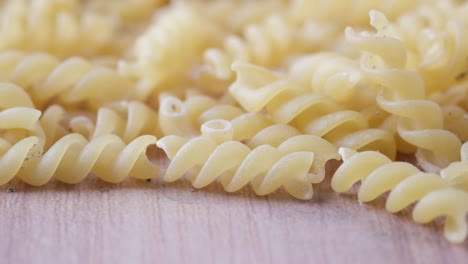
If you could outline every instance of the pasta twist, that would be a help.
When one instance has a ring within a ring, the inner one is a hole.
[[[151,26],[137,39],[133,48],[133,53],[135,61],[131,62],[122,61],[119,65],[120,71],[131,76],[150,80],[153,85],[153,89],[157,91],[163,89],[169,84],[179,81],[181,76],[189,76],[191,67],[201,57],[203,50],[217,40],[218,36],[218,28],[200,14],[194,9],[181,3],[174,3],[166,8],[162,9]],[[149,91],[148,95],[154,90]]]
[[[20,87],[14,84],[8,83],[0,83],[0,109],[6,109],[0,112],[0,137],[10,142],[16,142],[27,136],[36,136],[39,140],[39,144],[44,145],[46,138],[45,131],[38,121],[42,112],[36,109],[29,95]]]
[[[84,137],[78,134],[69,134],[58,140],[43,154],[43,149],[38,143],[39,139],[35,137],[28,137],[12,145],[7,141],[0,139],[0,164],[2,168],[0,175],[0,184],[5,184],[16,176],[26,183],[37,186],[44,185],[53,177],[60,181],[67,183],[77,183],[81,181],[91,172],[104,181],[115,183],[120,182],[129,175],[142,179],[152,178],[157,172],[157,167],[149,161],[145,153],[148,146],[156,143],[156,138],[152,136],[140,136],[127,145],[116,135],[105,135],[94,139],[88,142]]]
[[[277,148],[265,145],[252,149],[237,141],[232,141],[232,129],[227,121],[214,120],[204,124],[202,131],[203,136],[191,139],[173,135],[164,137],[158,141],[157,146],[163,150],[171,161],[164,175],[164,180],[171,182],[179,179],[191,169],[197,166],[202,168],[193,175],[193,186],[198,189],[206,186],[218,178],[226,191],[235,192],[250,183],[257,195],[266,195],[273,192],[282,186],[293,196],[299,199],[312,199],[313,192],[309,177],[309,172],[314,160],[314,152],[306,151],[297,151],[282,145]]]
[[[367,120],[361,113],[344,109],[328,96],[318,93],[312,93],[304,86],[286,79],[282,79],[271,72],[261,67],[247,63],[235,62],[232,67],[237,74],[237,79],[229,88],[230,93],[243,108],[250,112],[257,112],[264,108],[273,120],[278,123],[289,124],[308,134],[320,136],[338,146],[344,146],[359,150],[379,150],[393,159],[396,155],[395,144],[392,134],[382,129],[369,129]]]
[[[185,2],[201,11],[217,24],[222,25],[230,31],[238,34],[242,32],[248,25],[261,23],[267,17],[272,14],[282,12],[286,7],[283,0],[268,0],[246,1],[202,1],[186,0]]]
[[[167,97],[161,105],[161,129],[165,131],[165,135],[178,135],[188,137],[192,137],[198,134],[199,129],[209,122],[215,122],[220,119],[229,121],[229,126],[232,130],[232,140],[241,142],[251,149],[264,145],[275,147],[282,145],[287,148],[293,148],[297,151],[310,151],[314,152],[314,163],[311,169],[311,180],[315,183],[321,182],[325,176],[325,164],[332,159],[340,159],[336,147],[327,141],[319,137],[312,135],[302,135],[296,128],[283,124],[274,124],[274,122],[260,113],[245,113],[241,108],[227,104],[218,104],[212,99],[206,96],[201,95],[188,97],[184,102],[174,97]]]
[[[366,32],[359,34],[355,33],[351,28],[346,28],[347,41],[369,54],[364,54],[362,68],[368,78],[372,80],[385,91],[377,96],[377,103],[384,110],[399,117],[398,133],[402,139],[419,148],[416,154],[419,163],[426,171],[437,172],[442,168],[459,159],[459,151],[461,143],[457,136],[450,132],[443,129],[443,114],[440,106],[433,102],[425,99],[426,93],[423,79],[415,72],[403,68],[406,62],[405,48],[399,39],[386,36],[384,32],[379,31],[376,35]],[[382,13],[375,11],[370,11],[371,23],[378,30],[389,23]]]
[[[70,127],[73,131],[81,134],[90,139],[96,138],[103,135],[110,134],[114,134],[122,138],[123,141],[127,144],[139,136],[144,135],[152,135],[159,136],[160,134],[158,123],[158,113],[143,103],[138,101],[122,101],[102,107],[98,110],[96,120],[95,122],[85,116],[80,115],[70,119]]]
[[[358,194],[358,199],[363,202],[369,202],[388,191],[391,191],[386,202],[386,209],[393,213],[399,212],[416,201],[421,200],[416,206],[413,212],[413,219],[418,222],[428,222],[440,216],[446,216],[445,235],[448,240],[455,243],[462,243],[468,233],[468,225],[465,217],[468,212],[468,192],[453,188],[451,184],[436,174],[421,172],[417,167],[405,162],[393,162],[382,154],[372,151],[358,153],[353,150],[341,147],[339,151],[342,156],[343,163],[334,174],[331,183],[332,188],[337,192],[344,192],[350,189],[355,182],[362,181]]]
[[[42,112],[36,109],[35,109],[31,100],[27,93],[20,88],[14,85],[6,83],[0,83],[0,131],[3,129],[32,129],[37,122]]]
[[[460,153],[461,155],[461,161],[454,162],[447,167],[441,170],[441,177],[447,180],[453,185],[464,189],[468,192],[468,144],[466,141],[462,146]]]
[[[295,79],[310,87],[312,91],[326,94],[339,103],[348,105],[355,104],[359,109],[374,102],[375,92],[369,89],[364,92],[365,85],[363,82],[364,76],[357,61],[339,54],[330,52],[321,52],[316,54],[299,57],[292,62],[289,68],[289,75]],[[366,97],[361,95],[366,93]]]
[[[57,98],[66,103],[71,104],[75,104],[81,102],[98,105],[104,102],[137,96],[138,92],[140,87],[123,76],[113,69],[100,66],[94,66],[88,61],[82,58],[77,57],[73,57],[61,62],[57,57],[44,53],[39,53],[27,54],[16,51],[8,51],[0,53],[0,79],[18,84],[29,92],[34,100],[36,105],[41,108],[51,100]]]
[[[271,15],[261,24],[247,26],[243,32],[242,37],[235,35],[227,36],[224,41],[222,49],[212,48],[207,50],[204,54],[204,64],[196,75],[203,86],[215,92],[223,92],[226,85],[220,85],[220,82],[228,83],[233,80],[234,74],[231,69],[231,64],[235,61],[244,61],[249,62],[263,66],[275,67],[280,65],[283,60],[292,53],[300,51],[303,46],[299,44],[300,31],[292,27],[285,18],[279,15]]]
[[[406,46],[410,49],[414,51],[419,58],[416,67],[417,70],[425,80],[427,94],[445,90],[454,84],[464,79],[463,75],[468,71],[468,63],[466,59],[468,55],[468,32],[466,14],[468,10],[468,2],[457,4],[453,1],[429,1],[429,3],[423,4],[415,10],[401,17],[394,26],[398,28],[399,35]]]
[[[297,151],[311,151],[315,153],[314,159],[314,163],[311,170],[314,182],[321,182],[325,176],[325,164],[332,159],[340,159],[336,147],[327,141],[319,137],[312,135],[302,135],[298,130],[291,126],[283,124],[274,124],[274,122],[260,113],[246,113],[241,109],[235,106],[227,104],[216,104],[209,97],[203,96],[192,96],[182,103],[181,100],[174,102],[180,106],[175,108],[185,109],[188,117],[186,120],[190,121],[193,126],[190,131],[198,130],[209,122],[214,122],[219,119],[229,121],[229,125],[232,129],[232,140],[241,142],[253,149],[262,145],[268,145],[273,147],[277,147],[281,145],[288,148],[293,148]],[[182,130],[179,128],[165,131],[176,135]],[[172,123],[184,123],[179,119],[174,119]],[[188,127],[187,123],[184,127]]]
[[[106,17],[89,12],[79,13],[79,5],[77,1],[38,0],[7,0],[0,12],[0,33],[2,37],[0,40],[0,50],[17,49],[28,51],[36,51],[49,52],[61,57],[66,57],[73,54],[94,55],[103,50],[110,41],[114,35],[114,30],[116,26],[115,21]]]

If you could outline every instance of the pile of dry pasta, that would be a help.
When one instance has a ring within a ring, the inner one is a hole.
[[[463,242],[467,237],[468,186],[468,135],[468,1],[440,0],[362,0],[358,1],[336,0],[189,1],[139,0],[4,0],[0,7],[0,184],[6,184],[15,177],[31,185],[44,185],[53,178],[64,183],[78,183],[91,174],[104,181],[117,183],[130,176],[149,180],[162,171],[161,181],[173,182],[187,176],[195,188],[202,188],[216,181],[229,193],[250,185],[257,195],[268,195],[281,187],[297,199],[312,199],[313,187],[325,179],[325,164],[331,160],[343,160],[330,182],[335,192],[346,192],[360,180],[358,199],[365,203],[385,194],[387,211],[395,213],[411,206],[414,222],[426,223],[442,216],[445,220],[445,237],[452,242]],[[161,150],[167,166],[158,165],[147,150],[151,147]],[[397,153],[414,154],[415,163],[396,161]]]

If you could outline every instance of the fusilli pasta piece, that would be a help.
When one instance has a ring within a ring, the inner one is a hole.
[[[250,25],[246,27],[241,37],[234,35],[230,35],[225,38],[222,49],[208,49],[204,54],[205,62],[197,74],[200,82],[206,87],[213,87],[214,92],[224,92],[227,85],[220,85],[220,81],[229,82],[233,80],[234,74],[230,68],[233,61],[246,61],[260,65],[273,67],[279,66],[282,61],[293,52],[298,52],[297,48],[302,46],[298,43],[299,32],[290,25],[285,18],[280,15],[273,15],[266,18],[263,23],[256,25]],[[215,88],[219,91],[214,90]]]
[[[399,117],[398,132],[402,139],[418,147],[416,154],[419,163],[426,171],[437,172],[442,168],[459,159],[459,151],[461,143],[457,136],[450,132],[443,129],[443,114],[440,106],[433,102],[425,99],[426,95],[424,81],[416,72],[404,69],[406,58],[405,48],[399,39],[387,36],[381,32],[374,34],[368,32],[356,33],[350,28],[346,28],[346,36],[348,41],[369,54],[364,54],[362,68],[368,78],[373,80],[385,91],[377,96],[377,103],[382,109]],[[385,15],[377,11],[370,11],[371,23],[377,29],[384,25],[388,24]]]
[[[120,71],[133,77],[147,79],[153,84],[153,89],[157,91],[168,88],[166,86],[179,82],[182,76],[189,76],[191,67],[199,60],[202,55],[204,49],[216,42],[218,37],[219,32],[218,28],[194,9],[184,4],[175,2],[169,6],[160,10],[155,17],[155,21],[148,28],[137,40],[133,48],[134,61],[122,61],[119,65]],[[149,91],[148,95],[153,91]]]
[[[95,66],[85,59],[78,57],[74,57],[61,61],[57,58],[51,55],[44,53],[39,53],[27,54],[16,51],[8,51],[0,53],[0,78],[6,81],[15,83],[26,89],[31,95],[38,107],[41,108],[51,100],[57,98],[62,101],[69,104],[84,102],[91,104],[98,105],[104,102],[138,96],[140,86],[134,83],[113,69],[100,66]]]
[[[129,143],[140,135],[149,135],[160,136],[158,121],[158,113],[143,103],[138,101],[121,101],[99,108],[97,113],[95,122],[86,116],[77,116],[70,119],[70,127],[73,132],[79,133],[90,139],[96,138],[102,135],[110,134],[114,134],[122,138],[125,143]]]
[[[382,129],[369,129],[368,123],[365,117],[359,112],[344,109],[328,96],[318,93],[312,93],[304,86],[286,79],[282,79],[266,69],[255,65],[241,62],[235,62],[232,67],[237,74],[237,79],[229,88],[231,94],[242,107],[250,112],[257,112],[264,108],[273,120],[278,123],[289,124],[297,128],[302,132],[322,137],[340,147],[344,146],[359,150],[379,150],[393,159],[396,154],[395,144],[392,134]]]
[[[75,54],[87,55],[91,56],[100,53],[111,40],[114,35],[115,23],[112,19],[88,12],[79,12],[79,5],[77,1],[37,0],[6,0],[0,12],[0,50],[17,49],[27,51],[39,51],[52,53],[60,57],[65,57]]]
[[[289,75],[294,79],[300,81],[311,88],[312,91],[326,94],[339,103],[348,105],[358,109],[374,103],[375,99],[375,92],[363,82],[364,75],[361,71],[359,63],[355,60],[336,53],[328,52],[321,52],[319,53],[300,57],[292,61],[289,67]]]
[[[418,58],[416,69],[425,80],[427,94],[438,91],[445,90],[463,79],[463,74],[468,71],[468,62],[466,58],[468,55],[468,27],[466,27],[468,6],[468,2],[457,4],[453,1],[429,1],[420,6],[415,10],[401,17],[393,26],[397,28],[400,37],[407,48],[412,50]]]
[[[27,136],[35,136],[39,138],[39,142],[43,145],[46,139],[46,136],[44,131],[38,120],[41,115],[41,111],[37,110],[27,92],[17,85],[9,83],[0,83],[0,109],[6,109],[0,112],[0,137],[11,142],[15,142]]]
[[[28,137],[12,145],[0,137],[0,165],[3,169],[0,173],[0,184],[4,184],[10,181],[15,176],[29,184],[37,186],[46,184],[52,177],[66,183],[77,183],[81,181],[91,172],[104,181],[115,183],[122,181],[129,175],[141,179],[147,179],[153,177],[157,172],[157,166],[151,163],[145,154],[147,147],[156,143],[156,138],[152,136],[140,136],[127,145],[116,135],[105,135],[94,139],[88,142],[84,137],[78,134],[69,134],[58,140],[44,154],[42,147],[38,145],[39,138],[35,137]]]
[[[468,191],[468,142],[463,144],[460,152],[461,156],[461,161],[454,162],[447,167],[441,170],[441,176],[455,186],[460,187]]]
[[[465,218],[468,211],[468,193],[463,191],[452,188],[451,184],[436,174],[422,172],[416,167],[406,162],[393,162],[382,154],[372,151],[358,153],[352,149],[342,148],[339,151],[343,159],[343,163],[338,169],[332,178],[331,185],[336,192],[344,192],[350,189],[355,182],[362,181],[358,194],[358,199],[363,202],[369,202],[386,192],[390,191],[386,204],[386,209],[393,213],[399,212],[419,200],[424,200],[423,205],[417,205],[413,217],[419,222],[427,222],[439,216],[446,216],[445,235],[448,240],[455,243],[460,243],[464,241],[468,233],[468,225]],[[441,190],[444,194],[431,194]]]
[[[284,150],[281,146],[277,148],[265,145],[252,149],[237,141],[228,140],[232,132],[227,121],[214,120],[206,123],[202,130],[203,136],[192,139],[176,136],[168,136],[161,139],[157,142],[158,147],[162,148],[171,161],[164,175],[164,180],[171,182],[179,179],[191,169],[197,166],[202,167],[193,175],[193,186],[198,189],[206,186],[218,178],[226,191],[231,192],[237,191],[250,183],[257,195],[266,195],[273,192],[282,186],[293,196],[299,199],[312,199],[313,192],[308,175],[314,160],[314,153],[305,151],[292,151]]]

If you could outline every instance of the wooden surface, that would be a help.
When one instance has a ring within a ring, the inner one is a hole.
[[[325,183],[316,188],[313,200],[304,202],[292,199],[283,190],[267,197],[256,197],[249,188],[238,193],[226,195],[216,184],[202,190],[191,190],[187,183],[164,184],[129,179],[120,185],[111,185],[92,178],[76,186],[53,182],[44,187],[32,187],[16,181],[0,188],[0,263],[215,263],[430,263],[446,263],[455,264],[468,262],[468,241],[460,245],[452,245],[443,238],[441,225],[442,221],[423,226],[413,223],[409,217],[410,209],[394,216],[383,209],[384,197],[370,204],[359,205],[354,192],[338,195],[331,191],[328,177]]]

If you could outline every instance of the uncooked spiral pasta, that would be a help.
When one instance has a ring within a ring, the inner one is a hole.
[[[451,184],[460,188],[464,188],[468,192],[468,143],[464,143],[461,149],[460,153],[461,157],[461,161],[454,162],[447,167],[441,170],[441,174],[442,178],[448,180]]]
[[[147,147],[156,143],[156,137],[147,135],[138,137],[127,145],[116,135],[104,135],[89,141],[79,134],[68,134],[57,141],[44,153],[37,137],[28,137],[12,145],[4,139],[0,139],[0,163],[3,169],[0,173],[0,184],[4,184],[10,181],[15,176],[29,184],[37,186],[46,184],[53,177],[58,180],[67,183],[77,183],[81,181],[91,172],[104,181],[116,183],[121,181],[130,175],[140,179],[152,178],[158,171],[157,166],[152,163],[145,154]]]
[[[42,112],[36,109],[29,95],[19,86],[9,83],[0,83],[0,137],[11,142],[15,142],[27,136],[35,136],[39,138],[39,143],[43,145],[46,139],[46,136],[44,131],[38,120]]]
[[[429,1],[401,17],[392,25],[398,29],[399,35],[407,48],[413,51],[418,60],[414,67],[421,75],[425,81],[427,93],[432,93],[438,91],[445,90],[463,79],[463,75],[468,69],[468,62],[466,58],[468,55],[468,32],[466,14],[468,7],[468,3],[464,1],[457,4],[455,1]]]
[[[212,120],[202,128],[207,135],[195,138],[190,140],[186,138],[177,136],[168,136],[159,140],[157,145],[164,150],[171,161],[164,175],[164,181],[174,181],[179,179],[191,169],[197,166],[201,167],[193,176],[193,187],[202,188],[219,178],[225,190],[229,192],[237,191],[250,183],[253,189],[257,195],[266,195],[283,186],[290,194],[299,199],[311,199],[313,192],[308,175],[314,160],[314,153],[305,151],[292,151],[280,145],[277,149],[266,144],[252,149],[237,141],[229,140],[229,123]]]
[[[358,195],[360,201],[370,201],[389,191],[386,208],[394,213],[414,204],[413,221],[427,223],[441,216],[445,218],[445,235],[450,242],[463,242],[468,232],[466,218],[468,206],[468,18],[468,2],[456,0],[415,0],[403,1],[381,0],[229,0],[6,0],[0,2],[0,184],[16,184],[17,180],[33,185],[43,185],[52,180],[75,184],[83,181],[90,173],[105,182],[118,183],[129,177],[150,179],[160,174],[159,165],[164,164],[162,182],[171,182],[186,177],[195,188],[202,188],[218,181],[227,192],[235,192],[249,185],[257,195],[268,195],[281,188],[297,199],[312,199],[314,185],[322,184],[329,172],[338,167],[331,181],[332,190],[346,192],[357,180],[362,182]],[[325,183],[320,190],[330,189]]]
[[[57,58],[47,53],[35,53],[29,54],[16,51],[5,51],[0,54],[0,78],[4,81],[8,81],[19,85],[30,92],[37,106],[41,107],[49,102],[49,100],[57,98],[66,103],[73,104],[81,102],[89,102],[95,105],[104,102],[119,99],[124,99],[138,95],[138,88],[136,84],[121,75],[113,69],[100,66],[93,66],[88,60],[78,57],[74,57],[61,61]],[[133,90],[134,95],[129,95],[129,92]]]
[[[362,68],[369,78],[374,80],[385,91],[376,98],[379,106],[386,111],[400,117],[398,132],[403,139],[419,148],[416,156],[420,165],[427,171],[436,172],[459,158],[460,141],[457,136],[443,128],[443,115],[440,106],[429,100],[425,99],[426,93],[423,79],[416,72],[404,69],[406,58],[405,48],[399,39],[384,34],[383,29],[388,22],[383,14],[376,11],[370,12],[371,24],[378,30],[377,34],[365,32],[358,34],[348,27],[346,31],[347,40],[369,54],[364,54]]]
[[[134,61],[121,61],[120,66],[121,72],[137,78],[142,78],[151,80],[155,90],[161,90],[166,88],[164,87],[180,80],[179,76],[188,76],[192,65],[201,57],[203,50],[209,46],[217,37],[218,33],[218,28],[203,17],[194,9],[181,3],[175,3],[165,8],[160,10],[153,24],[137,39],[133,49],[134,57]],[[190,42],[190,46],[185,44]]]
[[[230,87],[230,92],[243,108],[250,112],[256,112],[264,108],[274,121],[291,125],[306,133],[323,137],[338,146],[344,146],[356,149],[378,149],[390,157],[395,158],[395,143],[392,135],[387,131],[380,129],[369,129],[367,121],[363,115],[358,112],[344,109],[328,96],[318,93],[311,93],[302,85],[279,77],[264,68],[246,63],[236,62],[232,66],[237,75],[237,79]]]
[[[17,49],[28,51],[37,51],[50,52],[63,58],[72,54],[89,55],[91,56],[103,51],[106,45],[111,41],[114,34],[115,22],[108,18],[90,12],[80,13],[78,1],[36,0],[7,0],[0,9],[0,31],[2,36],[0,39],[0,50]]]
[[[222,49],[208,49],[204,54],[205,63],[198,73],[200,80],[204,86],[220,86],[218,82],[212,80],[231,81],[234,75],[230,67],[233,61],[246,61],[260,65],[274,67],[278,66],[284,59],[292,53],[297,52],[301,45],[298,44],[299,36],[300,31],[293,29],[283,16],[278,15],[274,15],[269,17],[262,23],[258,25],[250,25],[246,27],[241,37],[234,35],[227,36],[224,41]],[[223,89],[218,88],[220,93]]]
[[[443,179],[439,175],[420,171],[417,167],[405,162],[393,162],[382,154],[372,151],[358,153],[352,149],[341,148],[340,153],[343,159],[343,164],[338,168],[331,181],[332,188],[338,192],[344,192],[350,189],[353,184],[360,180],[362,181],[358,194],[358,200],[365,202],[369,202],[386,192],[390,191],[386,204],[386,209],[394,214],[399,211],[419,200],[424,200],[422,205],[417,204],[413,216],[417,222],[427,222],[441,216],[446,216],[445,235],[448,240],[459,243],[464,241],[468,233],[468,224],[465,217],[468,212],[467,192],[453,188],[451,184]],[[444,194],[430,194],[441,190]],[[429,195],[439,197],[439,199],[433,197],[425,198]]]
[[[107,106],[102,107],[98,110],[94,121],[84,116],[80,115],[74,117],[69,120],[69,125],[72,131],[79,133],[90,139],[100,137],[98,136],[109,134],[114,134],[122,138],[125,143],[129,143],[140,135],[150,135],[159,136],[160,134],[158,122],[158,116],[157,112],[153,110],[146,105],[138,101],[122,101],[117,103],[113,103]]]
[[[364,76],[357,61],[339,54],[330,52],[322,52],[311,55],[299,57],[292,61],[289,67],[289,75],[293,78],[301,82],[310,87],[312,91],[324,93],[328,95],[338,102],[358,109],[374,103],[375,96],[375,92],[366,86],[366,84],[363,80]]]

